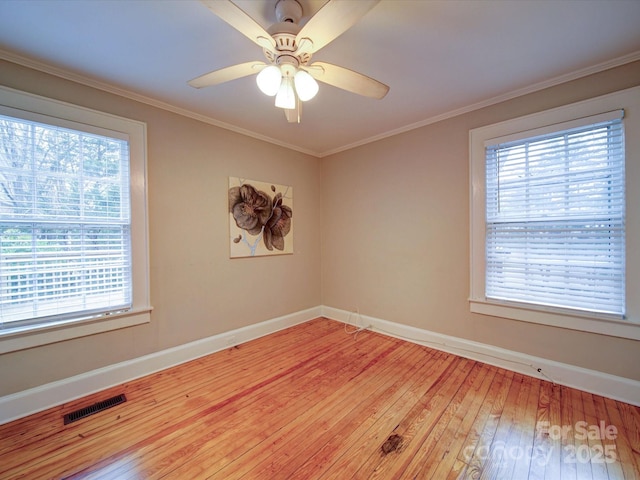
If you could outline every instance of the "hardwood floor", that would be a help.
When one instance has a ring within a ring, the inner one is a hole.
[[[640,408],[367,331],[348,336],[342,324],[324,319],[318,319],[202,358],[0,427],[0,478],[142,479],[160,478],[181,479],[446,479],[450,478],[525,479],[640,479]],[[64,414],[120,393],[125,394],[128,402],[64,426]]]

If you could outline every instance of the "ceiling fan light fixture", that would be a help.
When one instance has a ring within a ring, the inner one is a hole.
[[[275,96],[275,106],[285,110],[287,120],[292,123],[300,121],[301,102],[313,99],[319,90],[315,77],[335,87],[364,96],[380,99],[387,94],[389,87],[376,80],[354,71],[325,62],[309,63],[312,55],[350,28],[381,0],[361,0],[350,2],[339,0],[323,0],[324,5],[301,25],[303,11],[302,4],[313,0],[270,0],[275,6],[277,22],[266,29],[254,20],[235,4],[235,0],[200,0],[204,5],[221,19],[262,48],[267,61],[246,62],[209,72],[188,82],[193,88],[200,88],[225,82],[257,73],[257,85],[266,96]]]
[[[279,68],[274,65],[270,65],[260,71],[256,78],[256,81],[259,88],[266,96],[275,96],[278,92],[282,82],[282,74]]]
[[[275,106],[280,108],[289,109],[295,109],[296,103],[295,93],[293,85],[293,78],[290,76],[283,76],[280,86],[275,99]]]
[[[302,101],[306,101],[310,100],[315,97],[319,89],[318,83],[316,81],[310,74],[303,70],[298,70],[294,78],[295,87],[298,98]]]

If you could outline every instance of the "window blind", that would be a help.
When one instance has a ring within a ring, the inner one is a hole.
[[[10,328],[37,323],[43,323],[130,309],[132,301],[131,236],[129,182],[129,149],[127,139],[115,132],[113,137],[0,115],[0,328]]]
[[[528,136],[519,133],[519,138],[486,144],[486,297],[497,301],[518,302],[625,316],[625,171],[623,127],[621,111],[553,128]]]

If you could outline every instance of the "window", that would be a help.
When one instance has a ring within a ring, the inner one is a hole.
[[[510,122],[471,131],[472,205],[472,279],[471,310],[476,312],[609,334],[612,327],[627,336],[637,320],[636,306],[628,308],[627,300],[629,264],[638,262],[634,256],[627,262],[627,218],[626,169],[624,103],[611,103],[618,109],[596,113],[595,109],[608,103],[601,98],[598,102],[586,102]],[[630,217],[633,225],[637,225],[638,210],[634,207]],[[638,281],[632,274],[631,284]]]
[[[0,115],[0,284],[0,311],[3,325],[8,327],[41,323],[83,315],[131,309],[131,274],[128,140],[118,138],[115,131],[106,136]]]
[[[0,351],[7,351],[149,321],[145,189],[130,187],[144,185],[144,124],[2,88],[0,97]]]
[[[563,126],[553,126],[554,132],[518,140],[490,142],[486,147],[486,297],[497,300],[516,301],[618,315],[622,317],[625,312],[625,226],[624,157],[621,112],[612,112],[613,121],[590,117],[583,120],[586,125],[567,129]]]

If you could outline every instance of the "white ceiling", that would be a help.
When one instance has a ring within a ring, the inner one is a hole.
[[[322,156],[519,94],[627,62],[640,59],[640,0],[383,0],[349,30],[312,57],[361,72],[390,86],[390,92],[382,101],[361,97],[322,83],[317,97],[304,105],[301,124],[287,124],[282,111],[257,89],[253,76],[196,91],[185,82],[204,73],[238,63],[264,59],[261,48],[215,16],[197,0],[0,0],[0,56],[143,100],[314,155]],[[266,28],[275,22],[274,0],[238,0],[234,2]],[[323,5],[325,0],[301,0],[305,21]]]

